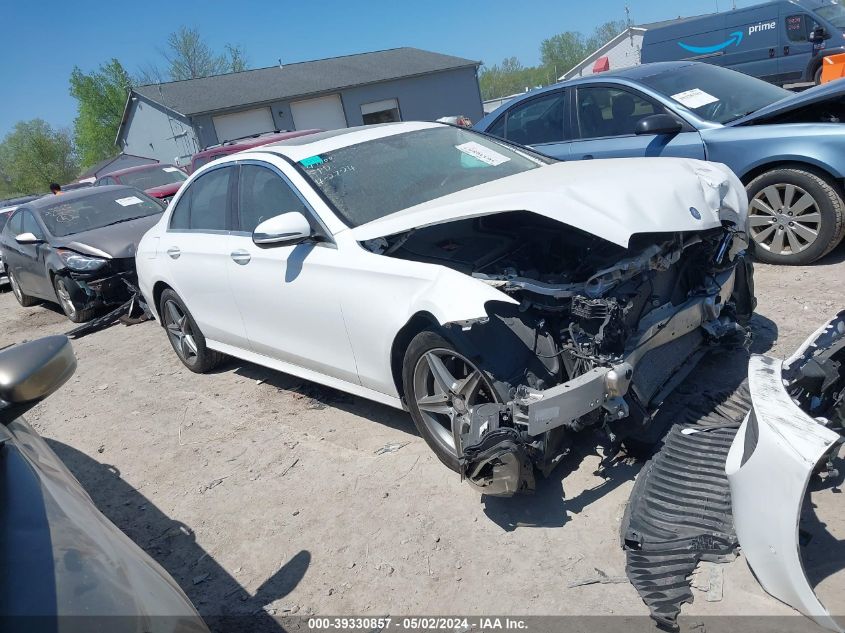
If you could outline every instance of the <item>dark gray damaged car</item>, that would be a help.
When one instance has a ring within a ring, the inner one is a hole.
[[[207,627],[173,578],[102,514],[87,493],[41,437],[20,416],[62,386],[75,371],[76,361],[68,338],[61,336],[51,336],[0,351],[0,631],[107,631],[134,632],[207,633]]]

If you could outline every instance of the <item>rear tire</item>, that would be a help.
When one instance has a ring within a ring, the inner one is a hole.
[[[159,311],[161,322],[165,329],[171,344],[178,357],[187,368],[195,373],[207,373],[219,365],[226,358],[223,354],[208,348],[204,336],[190,313],[178,295],[172,289],[166,289],[161,296],[159,304]]]
[[[14,295],[19,304],[23,307],[31,307],[37,303],[37,299],[24,294],[14,274],[11,270],[7,270],[7,274],[9,278],[10,284]]]
[[[71,288],[70,284],[75,283],[63,276],[56,275],[53,280],[53,284],[58,303],[69,320],[75,323],[83,323],[92,319],[97,311],[93,308],[80,307],[72,298]]]
[[[845,206],[838,185],[814,173],[798,168],[781,168],[767,172],[754,179],[748,184],[749,210],[748,226],[755,259],[765,263],[787,265],[807,265],[819,259],[835,248],[841,240],[845,231]]]

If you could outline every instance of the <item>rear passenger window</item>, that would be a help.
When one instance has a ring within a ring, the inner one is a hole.
[[[248,164],[241,167],[239,186],[239,230],[251,233],[260,223],[270,218],[292,211],[302,212],[306,217],[310,217],[310,212],[306,206],[284,179],[268,168]]]
[[[505,128],[505,138],[520,144],[529,145],[562,141],[564,137],[563,129],[564,123],[565,91],[559,91],[522,103],[509,111]]]
[[[228,215],[228,192],[233,171],[233,167],[224,167],[210,172],[201,176],[191,184],[179,200],[171,217],[170,228],[180,230],[215,231],[224,231],[229,230]]]

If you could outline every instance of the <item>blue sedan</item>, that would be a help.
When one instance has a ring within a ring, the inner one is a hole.
[[[836,81],[796,94],[732,70],[698,62],[669,62],[652,64],[571,80],[521,95],[480,120],[474,129],[524,145],[561,160],[648,156],[675,156],[696,158],[726,163],[746,185],[749,196],[749,229],[756,258],[762,262],[782,264],[809,264],[831,251],[845,236],[843,180],[845,173],[845,113],[845,81]]]

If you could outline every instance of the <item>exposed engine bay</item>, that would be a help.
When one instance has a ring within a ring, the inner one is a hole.
[[[384,255],[446,266],[494,287],[518,301],[520,305],[487,303],[488,319],[450,324],[443,334],[488,374],[500,401],[483,402],[451,420],[463,476],[486,494],[506,495],[534,489],[534,466],[547,475],[568,451],[569,434],[593,425],[604,429],[615,448],[647,433],[653,411],[694,365],[708,345],[725,340],[742,341],[748,335],[744,327],[754,308],[751,264],[745,259],[746,232],[729,224],[703,231],[634,235],[627,248],[532,212],[509,212],[435,225],[364,243],[367,248]]]

